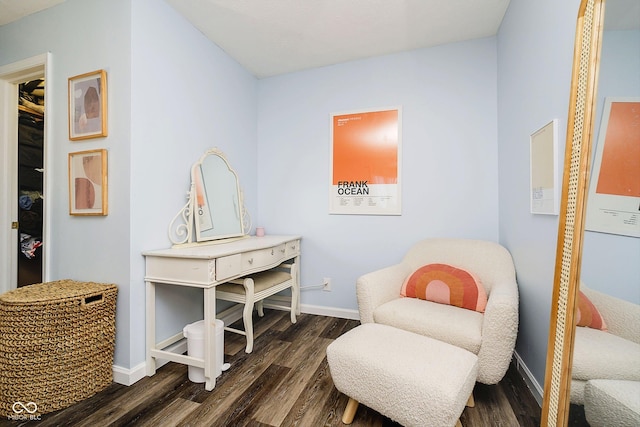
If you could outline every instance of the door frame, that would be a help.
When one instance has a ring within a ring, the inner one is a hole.
[[[51,161],[48,155],[48,137],[50,130],[49,110],[52,103],[50,84],[53,80],[51,76],[51,53],[45,53],[0,67],[0,207],[0,266],[0,294],[17,287],[17,259],[18,230],[11,227],[12,222],[17,221],[18,205],[17,172],[18,149],[17,145],[18,121],[18,85],[27,81],[41,78],[45,78],[45,102],[43,156],[43,189],[45,197],[43,205],[43,243],[42,249],[43,281],[49,281],[50,273],[47,252],[51,242],[50,212],[47,197],[52,194],[50,181]]]

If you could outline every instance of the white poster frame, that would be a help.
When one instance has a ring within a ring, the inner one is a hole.
[[[355,110],[330,114],[330,130],[329,214],[366,215],[401,215],[402,111],[400,106],[384,108]],[[346,131],[352,125],[352,134]],[[384,171],[377,170],[385,164]],[[363,165],[367,166],[368,170],[364,171]]]

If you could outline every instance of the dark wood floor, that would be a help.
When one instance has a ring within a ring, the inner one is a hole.
[[[231,369],[221,375],[213,392],[205,392],[204,385],[189,382],[186,366],[170,363],[159,369],[154,377],[146,377],[130,387],[114,384],[92,397],[58,412],[42,415],[40,421],[24,422],[0,420],[0,425],[75,426],[275,426],[342,426],[341,419],[348,398],[335,389],[329,371],[325,352],[327,345],[342,334],[358,325],[357,321],[305,314],[299,316],[297,323],[292,325],[286,312],[265,309],[265,318],[256,318],[254,323],[256,336],[253,354],[244,353],[244,336],[225,332],[225,362],[231,363]],[[513,365],[500,384],[489,386],[477,384],[474,390],[475,407],[466,409],[460,419],[464,427],[539,426],[540,408]],[[393,422],[361,404],[352,426],[398,426]]]

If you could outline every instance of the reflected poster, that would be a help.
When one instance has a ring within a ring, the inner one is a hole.
[[[587,207],[586,230],[636,237],[640,237],[640,98],[615,98],[607,97],[605,100],[590,186]]]
[[[400,167],[401,163],[401,108],[393,108],[382,110],[371,110],[337,114],[331,114],[331,141],[330,202],[329,213],[334,214],[393,215],[401,215]]]

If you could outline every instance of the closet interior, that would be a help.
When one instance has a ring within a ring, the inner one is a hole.
[[[18,120],[18,214],[18,260],[17,283],[18,287],[42,282],[43,211],[44,193],[43,194],[44,156],[44,80],[34,80],[19,85]]]

